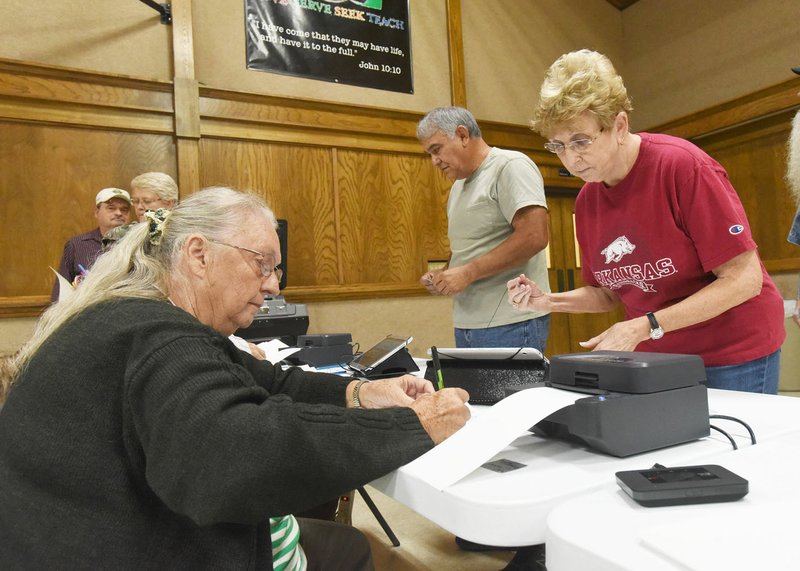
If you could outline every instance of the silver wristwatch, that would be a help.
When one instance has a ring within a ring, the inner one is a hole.
[[[664,335],[664,329],[660,326],[653,313],[650,312],[645,315],[649,321],[650,325],[650,339],[655,340],[661,339]]]

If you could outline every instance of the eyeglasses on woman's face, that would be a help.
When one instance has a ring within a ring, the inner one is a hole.
[[[282,278],[283,274],[283,270],[279,267],[273,265],[274,259],[272,255],[263,253],[252,249],[220,241],[208,240],[214,243],[244,251],[255,254],[259,259],[256,260],[259,265],[262,276],[266,279],[274,274],[279,282]]]
[[[566,143],[562,143],[561,141],[553,140],[549,141],[544,144],[545,149],[554,154],[558,155],[563,154],[567,149],[580,154],[587,152],[594,141],[605,131],[602,127],[599,132],[593,137],[586,135],[579,135],[574,139]]]

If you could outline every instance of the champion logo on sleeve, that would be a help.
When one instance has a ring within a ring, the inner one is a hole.
[[[744,230],[744,226],[740,224],[735,224],[730,227],[728,231],[732,235],[737,235],[743,232]]]

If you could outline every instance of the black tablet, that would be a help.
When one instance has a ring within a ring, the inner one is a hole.
[[[413,337],[404,338],[388,336],[371,348],[357,356],[349,363],[349,367],[360,374],[367,375],[380,364],[399,351],[404,348],[412,341]]]

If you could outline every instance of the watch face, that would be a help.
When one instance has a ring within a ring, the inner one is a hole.
[[[664,336],[664,332],[662,328],[658,327],[654,329],[651,329],[650,335],[651,339],[656,340],[660,339]]]

